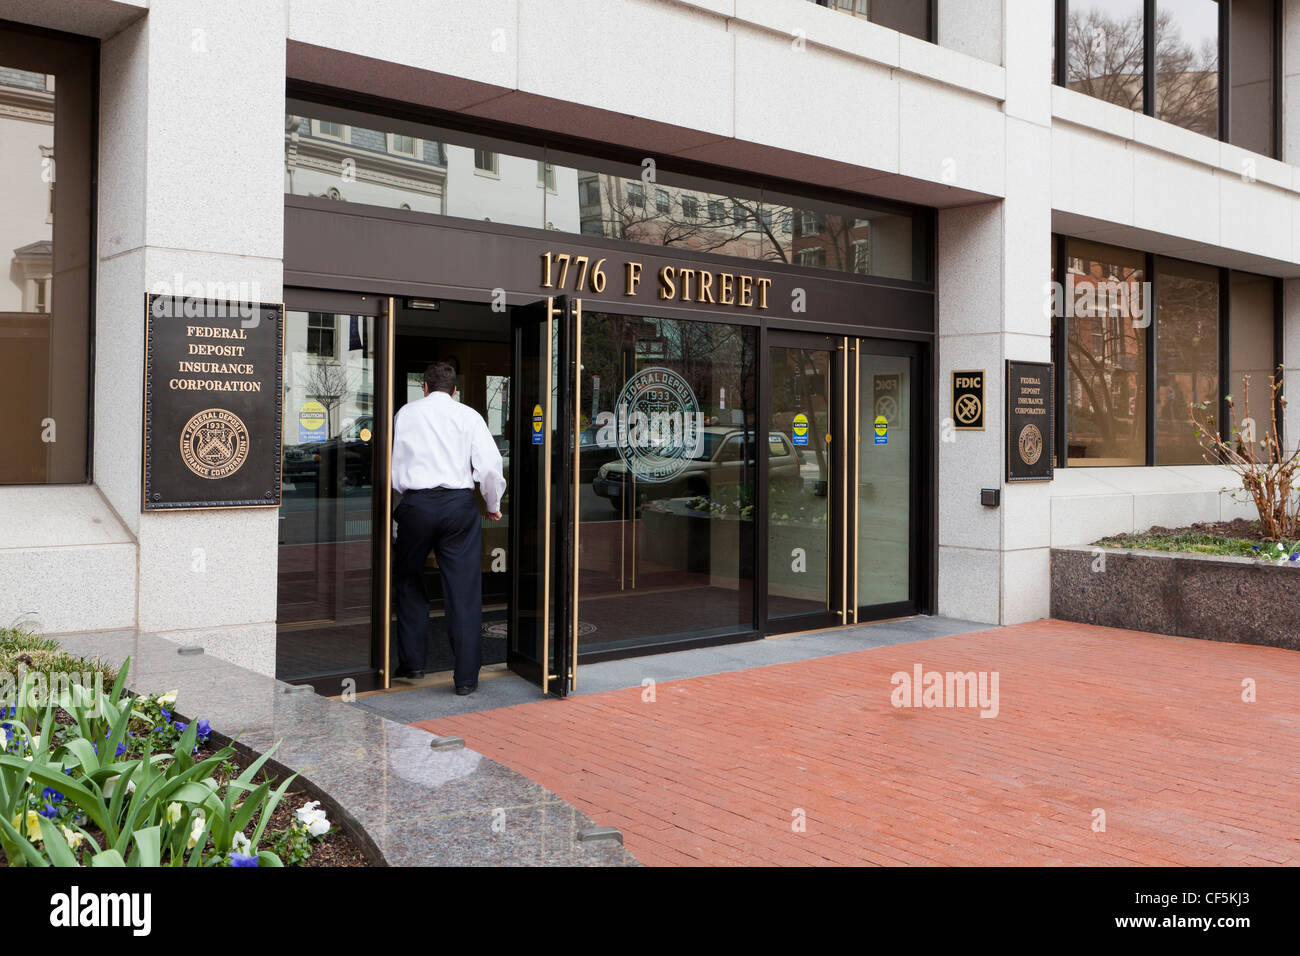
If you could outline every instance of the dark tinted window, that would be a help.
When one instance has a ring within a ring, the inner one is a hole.
[[[93,88],[98,47],[92,42],[57,38],[0,24],[0,339],[0,377],[5,389],[5,426],[0,431],[0,483],[73,483],[87,480],[90,362],[90,227],[93,199],[90,162],[94,147]]]

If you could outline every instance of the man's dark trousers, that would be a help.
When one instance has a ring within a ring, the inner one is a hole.
[[[395,514],[397,529],[393,566],[398,633],[398,663],[402,670],[425,670],[427,657],[429,602],[424,579],[425,564],[430,551],[435,554],[440,572],[445,605],[447,630],[455,661],[454,683],[459,687],[476,685],[481,661],[482,561],[480,515],[473,489],[435,489],[406,492]]]

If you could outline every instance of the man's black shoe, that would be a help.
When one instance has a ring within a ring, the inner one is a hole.
[[[425,675],[423,670],[413,670],[400,668],[394,672],[394,678],[401,679],[406,679],[417,680],[422,679]]]
[[[478,687],[477,683],[464,686],[456,686],[455,693],[459,696],[466,696],[473,692]]]

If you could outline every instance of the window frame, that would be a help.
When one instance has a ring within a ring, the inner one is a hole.
[[[495,151],[477,147],[472,147],[473,157],[472,155],[473,171],[475,175],[496,179],[500,179],[500,153]],[[478,160],[479,153],[492,157],[492,167],[480,167]]]
[[[310,118],[311,135],[315,138],[346,144],[350,144],[350,135],[351,127],[346,124],[324,121],[314,118]],[[322,127],[324,123],[339,127],[341,133],[337,136],[330,133],[323,132]]]
[[[1217,0],[1219,7],[1217,141],[1235,145],[1230,141],[1232,104],[1231,87],[1231,42],[1232,0]],[[1283,3],[1279,0],[1272,0],[1272,96],[1273,102],[1270,152],[1264,155],[1274,159],[1281,159],[1283,148]],[[1158,0],[1143,0],[1144,35],[1142,105],[1142,114],[1156,119],[1157,85],[1158,81],[1156,24]],[[1069,89],[1069,47],[1068,29],[1070,0],[1055,0],[1055,66],[1053,80],[1055,85]],[[1237,146],[1248,152],[1247,147]]]
[[[1218,271],[1218,422],[1221,430],[1230,419],[1228,400],[1232,387],[1233,366],[1231,350],[1232,323],[1231,296],[1233,276],[1238,273],[1261,276],[1272,280],[1273,327],[1271,368],[1276,371],[1283,357],[1283,279],[1219,266]],[[1161,274],[1157,260],[1178,258],[1120,246],[1113,247],[1139,253],[1144,256],[1144,274],[1151,290],[1150,299],[1146,304],[1148,323],[1144,330],[1145,415],[1144,461],[1142,465],[1075,465],[1084,468],[1133,467],[1152,467],[1164,465],[1157,454],[1158,428],[1157,411],[1158,335]],[[1062,314],[1052,316],[1052,362],[1059,373],[1054,376],[1056,468],[1070,467],[1068,452],[1070,438],[1068,408],[1069,371],[1068,358],[1070,317],[1066,309]],[[1069,245],[1074,236],[1052,233],[1055,249],[1053,272],[1056,282],[1064,283],[1069,270]],[[1281,430],[1282,421],[1276,423]]]
[[[818,5],[834,12],[847,13],[856,19],[860,18],[875,23],[868,13],[862,13],[859,9],[862,5],[861,0],[856,0],[845,7],[844,0],[811,0]],[[923,0],[926,4],[927,29],[925,36],[915,38],[930,43],[937,43],[938,7],[938,0]]]
[[[422,140],[412,135],[386,132],[386,149],[389,154],[417,160],[422,159]],[[410,139],[412,147],[410,152],[396,148],[395,144],[400,139]]]

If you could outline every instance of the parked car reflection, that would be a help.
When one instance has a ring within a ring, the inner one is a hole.
[[[292,483],[316,483],[322,470],[322,462],[328,463],[341,453],[343,457],[343,481],[346,486],[357,487],[369,485],[371,481],[373,445],[373,420],[371,416],[360,416],[336,437],[324,440],[284,446],[283,480]]]
[[[753,432],[719,426],[706,426],[703,431],[703,447],[700,455],[689,460],[685,469],[670,481],[653,483],[640,480],[633,481],[627,464],[620,459],[616,447],[611,445],[601,450],[609,459],[595,468],[591,486],[595,494],[608,500],[614,509],[622,512],[625,497],[635,483],[638,506],[648,500],[679,497],[716,496],[725,491],[753,485],[755,463]],[[800,479],[801,457],[785,434],[770,431],[768,438],[769,473],[774,482],[797,483]]]

